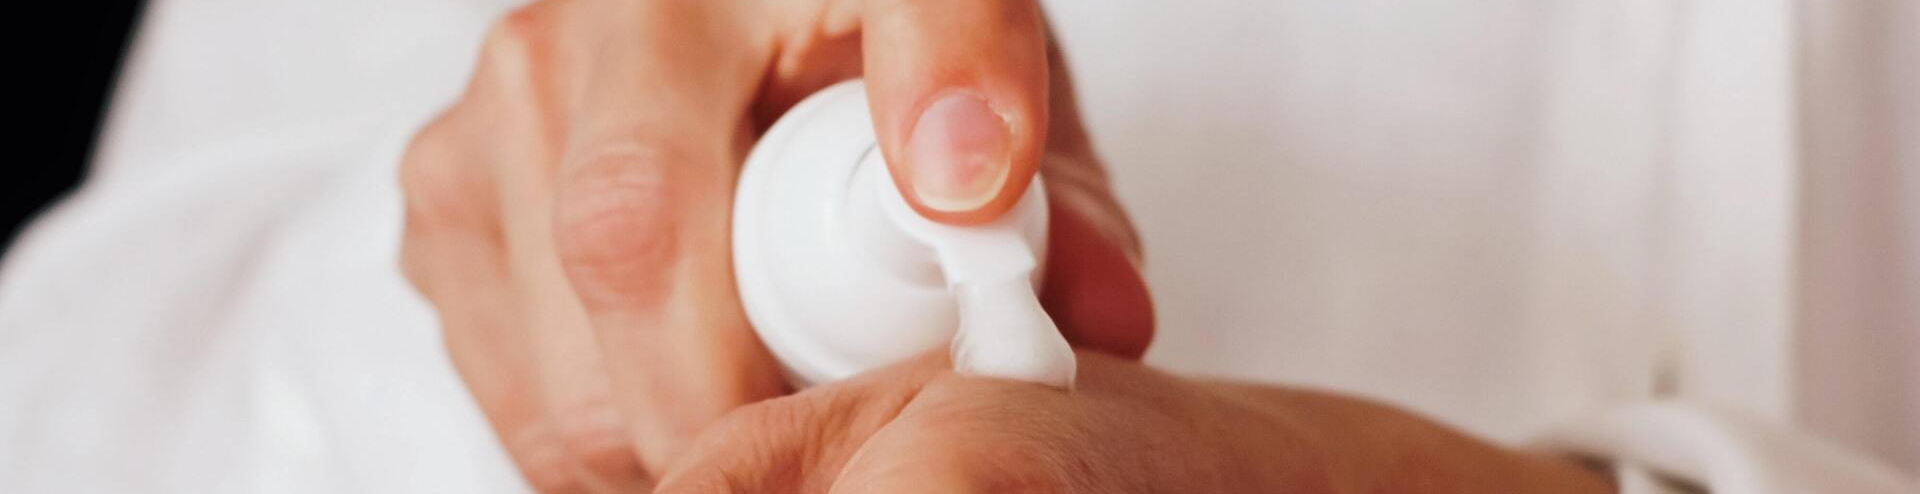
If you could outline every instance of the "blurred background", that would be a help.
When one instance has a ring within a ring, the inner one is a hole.
[[[1404,2],[1234,2],[1048,2],[1058,38],[1069,56],[1096,141],[1144,238],[1161,329],[1148,360],[1187,371],[1307,382],[1390,398],[1503,438],[1538,429],[1544,407],[1641,395],[1660,384],[1675,394],[1789,416],[1913,468],[1920,465],[1920,330],[1920,89],[1920,4],[1913,2],[1536,1]],[[1521,378],[1497,374],[1499,359],[1542,359],[1565,372]],[[1610,381],[1627,368],[1662,373],[1642,381]],[[1857,387],[1794,388],[1792,382],[1854,382]],[[1391,343],[1360,335],[1400,328]],[[1607,390],[1568,402],[1560,392]],[[1911,391],[1863,399],[1871,389]]]

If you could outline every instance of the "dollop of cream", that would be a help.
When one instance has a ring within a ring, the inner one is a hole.
[[[968,281],[950,286],[956,296],[960,324],[951,347],[954,371],[966,374],[1026,381],[1069,390],[1076,375],[1076,358],[1070,346],[1039,302],[1026,272],[1019,276],[981,281]]]

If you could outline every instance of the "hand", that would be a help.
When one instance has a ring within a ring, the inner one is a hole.
[[[501,20],[488,37],[472,80],[459,100],[417,134],[400,165],[407,215],[402,257],[405,274],[438,311],[451,359],[523,474],[541,491],[644,489],[701,427],[735,407],[787,392],[776,366],[751,332],[734,293],[727,223],[737,169],[758,133],[804,96],[846,77],[865,76],[883,150],[911,205],[930,218],[951,223],[985,222],[1012,206],[1036,169],[1045,168],[1053,217],[1043,302],[1074,344],[1132,358],[1143,352],[1152,330],[1151,306],[1137,268],[1138,246],[1082,130],[1065,72],[1046,38],[1044,20],[1032,0],[909,0],[753,2],[649,0],[545,0]]]
[[[952,374],[942,353],[739,409],[708,429],[660,485],[660,493],[1100,492],[1435,493],[1494,492],[1613,493],[1608,478],[1564,460],[1501,449],[1392,408],[1329,393],[1181,379],[1130,361],[1082,352],[1077,388],[1070,393],[1026,383]]]

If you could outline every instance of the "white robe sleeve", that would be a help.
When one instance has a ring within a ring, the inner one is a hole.
[[[1734,411],[1674,402],[1658,402],[1616,408],[1550,432],[1537,444],[1547,449],[1599,459],[1613,464],[1623,494],[1659,494],[1700,491],[1718,494],[1920,494],[1920,484],[1865,455],[1839,448],[1820,439]]]

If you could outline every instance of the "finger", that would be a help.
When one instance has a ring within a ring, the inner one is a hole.
[[[1153,338],[1155,324],[1152,300],[1142,273],[1140,245],[1129,219],[1114,195],[1106,171],[1095,155],[1079,114],[1070,71],[1057,45],[1049,40],[1047,47],[1050,68],[1050,114],[1052,118],[1044,167],[1050,212],[1046,278],[1040,295],[1043,305],[1057,322],[1064,336],[1076,346],[1128,358],[1141,358]]]
[[[787,396],[742,407],[710,427],[662,480],[658,493],[763,492],[823,492],[862,442],[893,419],[928,382],[947,372],[948,363],[944,352],[932,352],[907,362]]]
[[[503,445],[532,487],[541,492],[610,492],[647,485],[620,420],[600,420],[598,410],[612,411],[593,337],[554,256],[550,180],[555,147],[542,131],[555,127],[559,113],[550,102],[554,85],[571,71],[555,69],[551,62],[576,58],[563,53],[577,48],[554,35],[574,3],[548,0],[530,5],[503,17],[488,34],[473,77],[461,101],[422,132],[408,158],[434,156],[435,147],[458,151],[439,160],[447,177],[415,177],[423,189],[458,187],[466,203],[438,214],[429,209],[422,218],[478,216],[464,223],[468,237],[449,241],[440,249],[454,251],[488,248],[486,253],[461,257],[443,253],[427,256],[457,263],[442,265],[436,272],[459,279],[445,285],[448,293],[496,293],[492,300],[440,307],[449,348],[464,380],[494,425]]]
[[[565,274],[593,326],[619,408],[628,416],[629,434],[644,466],[658,470],[702,427],[733,407],[781,392],[779,373],[750,331],[733,292],[727,226],[735,168],[745,143],[741,123],[765,58],[763,44],[732,10],[743,6],[728,2],[620,2],[607,17],[621,22],[597,43],[596,63],[570,104],[574,108],[558,177],[553,234]]]
[[[1050,202],[1052,217],[1049,227],[1046,277],[1039,295],[1042,303],[1066,339],[1075,346],[1136,360],[1144,355],[1154,335],[1155,319],[1150,293],[1137,266],[1120,244],[1100,234],[1086,210],[1073,208],[1070,202]]]
[[[410,143],[398,169],[405,198],[405,227],[401,248],[402,272],[436,310],[446,353],[498,437],[507,444],[540,419],[542,404],[537,395],[536,360],[518,323],[522,316],[509,284],[498,208],[492,197],[493,179],[463,144],[470,136],[471,107],[455,106],[422,128]],[[524,455],[514,451],[513,460],[535,486],[553,486],[571,482],[572,475],[555,456]]]
[[[880,145],[898,187],[913,209],[932,220],[953,224],[977,224],[992,220],[1011,208],[1028,186],[1039,165],[1048,129],[1048,73],[1045,26],[1038,4],[1031,0],[866,0],[862,36],[869,99]]]

